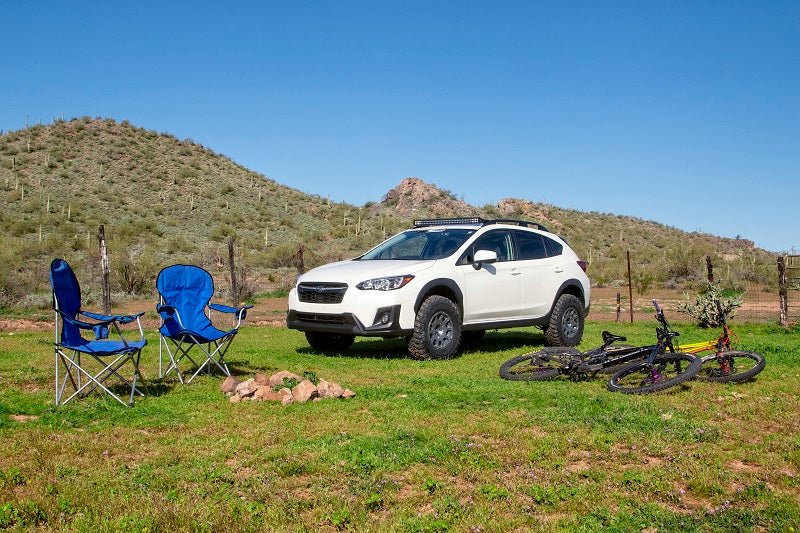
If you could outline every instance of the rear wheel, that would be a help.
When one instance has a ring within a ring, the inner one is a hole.
[[[761,372],[765,367],[766,362],[763,356],[754,352],[732,350],[721,353],[719,357],[715,354],[707,356],[702,358],[702,367],[697,376],[697,380],[716,382],[739,382],[749,380]]]
[[[503,363],[500,368],[499,373],[503,379],[518,381],[542,381],[552,379],[567,371],[579,358],[580,352],[574,348],[566,347],[549,347],[542,350],[514,357]]]
[[[581,341],[584,325],[583,306],[578,298],[570,294],[562,294],[556,302],[552,311],[549,322],[544,331],[546,341],[549,346],[575,346]]]
[[[309,332],[305,333],[307,341],[314,350],[322,352],[335,351],[342,351],[346,350],[353,344],[355,336],[351,335],[319,332]]]
[[[656,356],[651,366],[646,360],[628,365],[614,374],[608,383],[608,387],[610,391],[632,394],[643,394],[657,392],[679,384],[693,378],[698,372],[702,363],[700,359],[692,355],[683,353],[667,353]]]

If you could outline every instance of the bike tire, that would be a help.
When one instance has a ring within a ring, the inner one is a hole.
[[[715,354],[710,355],[702,358],[702,366],[696,378],[697,380],[702,381],[723,383],[730,382],[743,382],[751,379],[764,370],[766,363],[764,356],[754,352],[734,350],[724,352],[724,357],[727,358],[730,365],[728,372],[723,373],[723,368]]]
[[[700,369],[702,364],[701,359],[693,355],[682,353],[665,353],[655,357],[652,365],[648,365],[647,360],[627,365],[612,376],[607,385],[608,389],[613,392],[619,392],[627,394],[644,394],[658,392],[682,383],[695,377]],[[653,371],[654,367],[658,374],[658,378],[653,378]]]
[[[543,381],[556,378],[568,368],[561,356],[565,356],[571,359],[580,356],[581,352],[571,347],[549,347],[541,350],[513,357],[502,364],[499,371],[500,377],[514,381]]]

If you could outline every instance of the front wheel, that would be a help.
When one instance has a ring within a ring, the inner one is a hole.
[[[552,379],[567,371],[580,356],[580,352],[574,348],[566,347],[549,347],[542,350],[514,357],[503,363],[500,368],[499,373],[503,379],[518,381],[542,381]]]
[[[408,344],[408,350],[413,359],[447,359],[452,357],[456,352],[461,341],[461,319],[459,310],[454,302],[444,296],[434,295],[427,298],[420,307],[416,315],[413,335]]]
[[[714,354],[702,358],[702,366],[696,378],[701,381],[720,382],[740,382],[748,380],[760,373],[765,367],[766,363],[765,358],[760,354],[753,352],[733,350],[724,352],[719,355]]]
[[[701,368],[702,363],[701,359],[692,355],[683,353],[667,353],[656,356],[652,364],[648,364],[646,360],[631,364],[624,367],[612,376],[608,384],[608,389],[613,392],[619,392],[629,394],[643,394],[657,392],[679,384],[693,378]]]

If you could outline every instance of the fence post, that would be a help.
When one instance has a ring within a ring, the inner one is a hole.
[[[229,236],[227,241],[228,247],[229,263],[231,286],[231,298],[234,306],[239,306],[239,294],[240,296],[239,286],[236,273],[235,263],[234,236]]]
[[[632,285],[631,266],[630,255],[630,251],[628,250],[626,251],[627,259],[627,269],[629,292],[629,300],[630,322],[633,323],[634,321],[633,308]]]
[[[787,281],[785,262],[785,258],[780,256],[777,260],[779,282],[779,322],[781,326],[786,327],[788,326],[788,304]]]
[[[616,292],[616,317],[615,321],[620,323],[621,319],[621,296],[620,292]]]
[[[104,230],[104,225],[99,225],[98,238],[101,257],[102,279],[102,292],[103,308],[104,314],[109,315],[111,314],[110,282],[109,280],[110,268]]]
[[[298,248],[296,266],[298,275],[302,275],[305,271],[304,258],[304,245],[300,244]]]

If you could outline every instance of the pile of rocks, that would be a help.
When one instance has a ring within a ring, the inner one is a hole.
[[[245,381],[240,381],[233,376],[227,377],[221,386],[221,390],[229,397],[230,402],[234,403],[242,401],[275,401],[287,405],[293,403],[304,403],[310,400],[315,401],[330,398],[351,398],[356,395],[352,390],[343,388],[337,383],[321,380],[316,385],[311,381],[288,371],[280,371],[268,377],[262,373],[258,373],[252,378]],[[292,388],[283,387],[286,380],[298,383]]]

